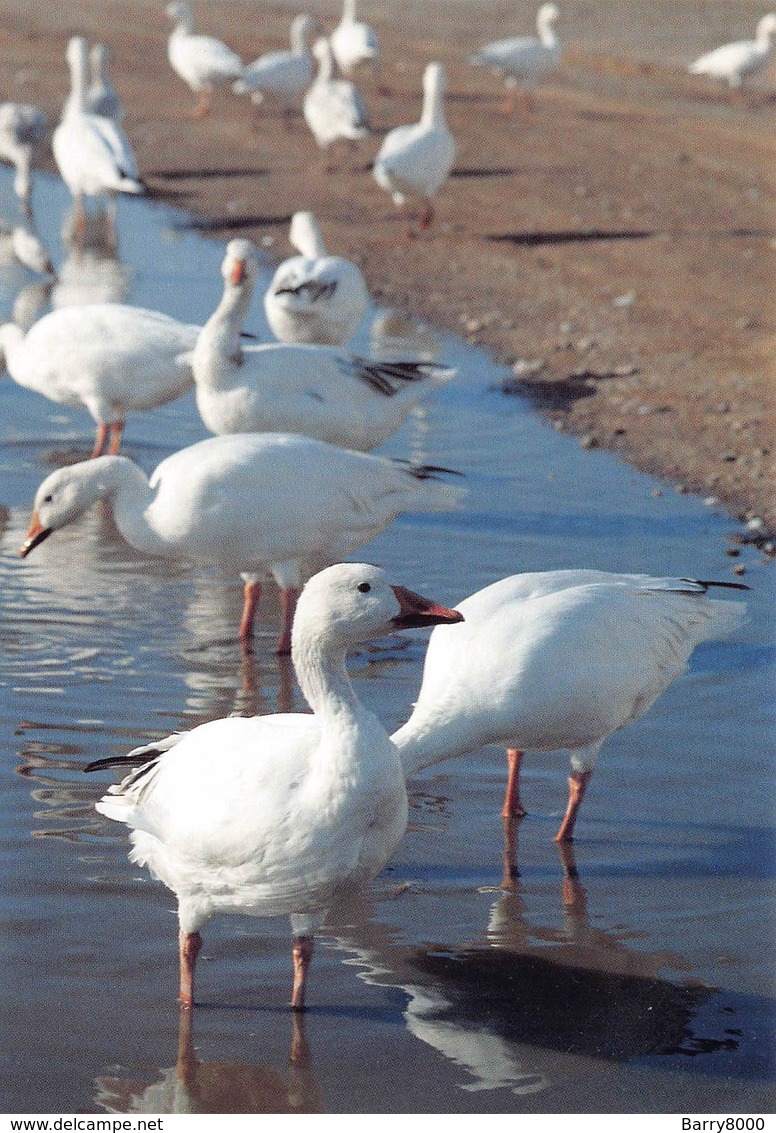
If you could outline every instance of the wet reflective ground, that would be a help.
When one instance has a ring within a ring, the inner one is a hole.
[[[234,635],[241,604],[240,581],[142,557],[125,546],[104,509],[52,537],[24,562],[16,557],[37,485],[54,465],[91,449],[92,418],[42,400],[3,377],[0,381],[0,496],[2,608],[0,612],[1,980],[0,1087],[7,1111],[401,1112],[762,1111],[772,1105],[773,1038],[773,573],[755,550],[743,549],[752,618],[734,639],[700,647],[687,674],[639,722],[607,741],[582,810],[574,850],[561,853],[552,841],[565,801],[566,755],[529,755],[524,764],[526,820],[505,834],[499,815],[505,768],[497,748],[432,769],[412,785],[411,829],[391,865],[356,906],[333,913],[311,972],[310,1010],[301,1021],[287,1012],[290,961],[288,923],[225,917],[206,926],[193,1033],[178,1030],[175,900],[127,861],[127,832],[97,815],[92,806],[111,776],[83,777],[84,763],[217,716],[302,707],[291,673],[273,655],[279,608],[269,586],[253,657],[244,658]],[[514,571],[576,566],[730,579],[726,537],[738,527],[728,516],[554,432],[520,401],[497,391],[502,372],[464,344],[402,325],[380,313],[361,330],[358,349],[435,352],[459,366],[458,380],[407,422],[385,451],[465,470],[471,496],[455,515],[406,516],[358,554],[387,568],[395,580],[449,603]],[[62,302],[121,299],[204,322],[220,295],[222,245],[178,228],[182,215],[138,201],[119,202],[118,251],[70,252],[59,237],[69,200],[55,180],[36,186],[36,221],[64,280],[52,293],[18,292],[33,281],[21,268],[0,267],[0,300],[5,318]],[[421,633],[379,643],[351,661],[359,694],[392,729],[405,719],[419,684],[425,640]],[[191,397],[128,420],[123,449],[149,472],[165,454],[206,435]],[[249,329],[265,333],[260,295],[255,296]],[[0,199],[11,207],[10,177],[2,173]]]

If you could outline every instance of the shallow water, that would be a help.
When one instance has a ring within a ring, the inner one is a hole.
[[[44,401],[0,379],[0,567],[4,598],[0,624],[2,878],[0,1086],[6,1111],[273,1111],[390,1112],[763,1111],[771,1104],[773,1014],[773,774],[767,743],[773,732],[772,572],[754,550],[743,550],[752,618],[734,639],[700,647],[687,674],[639,722],[607,741],[583,808],[574,849],[561,854],[552,841],[565,802],[566,756],[545,753],[525,759],[524,796],[530,812],[519,828],[518,877],[502,890],[504,832],[498,814],[504,782],[504,754],[495,748],[430,770],[412,786],[411,828],[395,858],[358,906],[334,913],[313,962],[309,1011],[302,1021],[289,1015],[289,931],[285,920],[220,919],[206,926],[193,1035],[178,1033],[176,929],[172,897],[127,861],[127,832],[97,815],[92,805],[111,776],[83,777],[84,763],[217,716],[302,707],[290,673],[273,654],[279,612],[274,595],[263,605],[254,658],[244,660],[234,635],[241,603],[239,581],[145,558],[125,546],[104,510],[55,535],[24,562],[17,558],[37,484],[56,463],[92,447],[92,418]],[[729,579],[726,537],[737,526],[728,516],[554,432],[521,401],[494,390],[502,374],[482,353],[426,330],[417,341],[459,367],[458,379],[408,421],[385,450],[465,470],[471,496],[455,515],[404,517],[357,555],[385,566],[395,580],[449,603],[513,571],[576,566]],[[48,298],[27,292],[27,304],[111,296],[204,322],[220,294],[221,245],[181,228],[182,214],[138,201],[119,202],[119,257],[68,258],[59,235],[69,200],[56,180],[42,178],[35,190],[37,224],[58,266],[68,260],[67,286]],[[358,693],[392,729],[405,719],[419,683],[425,639],[420,633],[380,643],[351,662]],[[123,448],[149,471],[165,454],[206,435],[190,395],[158,411],[129,418]],[[0,304],[5,318],[29,277],[21,269],[0,268]],[[266,330],[257,293],[248,325],[259,334]],[[0,199],[12,208],[9,176],[2,170]],[[373,324],[366,325],[356,345],[368,351]]]

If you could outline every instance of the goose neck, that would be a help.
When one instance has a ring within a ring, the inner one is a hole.
[[[76,49],[70,53],[69,60],[71,87],[71,95],[67,103],[67,110],[85,113],[85,102],[88,83],[88,60],[85,50]]]
[[[206,324],[201,333],[195,351],[201,346],[217,353],[238,364],[242,361],[241,335],[250,302],[252,289],[244,284],[240,287],[227,285],[218,307]]]
[[[357,5],[357,0],[343,0],[343,10],[342,23],[355,23],[357,18],[357,13],[356,9]]]
[[[756,32],[756,41],[760,50],[769,53],[773,45],[773,40],[776,35],[776,23],[765,18],[758,25]]]
[[[544,16],[539,18],[537,27],[539,40],[545,48],[556,48],[559,44],[559,37],[555,27],[554,16]]]
[[[101,457],[97,481],[98,497],[110,501],[117,527],[125,540],[138,550],[156,553],[162,546],[162,542],[149,521],[148,510],[155,497],[155,491],[151,486],[145,473],[130,459],[119,456]]]
[[[427,127],[445,126],[446,122],[442,84],[437,80],[429,82],[425,90],[420,125]]]
[[[294,633],[292,643],[292,658],[300,688],[314,713],[324,721],[347,720],[357,715],[360,707],[345,666],[345,650],[343,646],[326,639],[325,635],[302,630]]]
[[[332,80],[334,72],[334,63],[332,51],[328,44],[321,50],[319,58],[319,67],[316,81],[320,83],[327,83]]]

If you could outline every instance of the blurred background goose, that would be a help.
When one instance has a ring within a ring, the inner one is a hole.
[[[352,146],[360,140],[369,136],[370,130],[366,108],[359,90],[351,81],[334,77],[335,64],[329,41],[321,36],[314,44],[313,51],[319,62],[319,69],[304,98],[303,111],[305,119],[319,147],[323,150],[340,141],[345,141]]]
[[[194,34],[192,12],[189,3],[175,2],[167,5],[166,14],[176,24],[168,40],[168,59],[172,68],[200,98],[191,115],[196,119],[203,118],[209,113],[215,86],[233,83],[242,77],[244,68],[243,62],[238,55],[218,39],[209,36]]]
[[[48,122],[43,112],[33,105],[15,102],[0,103],[0,158],[12,164],[15,168],[14,191],[24,204],[28,206],[31,190],[31,172],[33,157],[44,145],[48,132]]]
[[[716,79],[725,80],[734,91],[742,87],[744,79],[762,69],[766,66],[773,50],[773,41],[776,34],[776,14],[770,13],[761,18],[757,25],[754,40],[733,42],[719,47],[703,55],[693,62],[688,69],[691,74],[709,76]]]
[[[427,229],[432,223],[434,212],[431,200],[445,182],[453,166],[456,152],[455,142],[446,122],[444,106],[444,94],[446,87],[446,72],[443,63],[434,62],[427,64],[423,79],[423,106],[420,121],[416,124],[397,127],[388,133],[374,162],[373,175],[379,186],[390,192],[396,205],[401,208],[408,197],[420,198],[421,206],[418,222],[420,229]],[[416,234],[410,225],[407,231],[408,237]]]
[[[279,264],[264,298],[265,311],[271,330],[280,341],[292,343],[319,343],[337,345],[345,344],[354,333],[366,314],[369,298],[365,280],[357,265],[343,257],[328,255],[320,229],[313,212],[301,211],[293,214],[289,235],[290,242],[301,253]]]
[[[314,70],[310,41],[317,27],[316,21],[309,14],[301,14],[292,21],[290,34],[291,50],[278,50],[263,54],[253,62],[245,66],[242,76],[232,85],[236,94],[249,93],[254,104],[260,104],[267,97],[278,101],[286,113],[297,106],[312,81]]]
[[[89,112],[109,119],[117,124],[121,123],[125,115],[123,103],[108,76],[108,65],[110,58],[110,50],[105,44],[97,43],[92,46],[90,53],[90,62],[91,80],[86,97],[86,106]]]
[[[558,7],[553,3],[546,3],[539,8],[536,19],[537,37],[519,37],[493,42],[485,46],[468,60],[472,66],[484,66],[503,74],[506,86],[512,92],[502,107],[507,112],[514,109],[516,87],[520,85],[524,88],[528,105],[533,105],[531,90],[541,78],[555,70],[559,64],[561,56],[561,44],[555,28],[560,15]]]
[[[344,0],[342,17],[339,24],[332,33],[330,39],[332,51],[337,65],[345,75],[351,76],[361,64],[368,65],[372,69],[379,91],[385,94],[390,92],[380,84],[380,49],[377,35],[373,28],[357,19],[357,0]]]

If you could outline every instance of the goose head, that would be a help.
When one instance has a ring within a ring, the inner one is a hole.
[[[193,24],[193,18],[191,8],[188,3],[180,2],[168,3],[165,9],[166,14],[172,22],[190,32]]]
[[[222,263],[221,271],[226,287],[242,289],[253,286],[258,273],[258,265],[255,248],[251,241],[243,238],[238,238],[229,242],[224,259]]]
[[[312,36],[317,30],[319,26],[317,20],[309,14],[302,14],[295,17],[291,25],[290,37],[292,45],[295,50],[307,50],[307,46]]]
[[[757,25],[756,36],[757,40],[770,40],[776,33],[776,13],[769,13],[762,17]]]
[[[104,461],[112,462],[119,458],[106,457],[83,462],[56,470],[43,481],[36,494],[32,519],[26,538],[19,551],[20,557],[24,558],[55,531],[67,525],[86,511],[104,492],[107,486],[104,480]]]
[[[560,11],[557,5],[553,3],[545,3],[539,9],[537,15],[537,24],[540,26],[547,26],[556,23],[560,17]]]
[[[458,611],[449,609],[399,586],[392,585],[383,571],[374,565],[359,563],[345,563],[329,567],[315,575],[308,581],[299,599],[294,622],[293,635],[295,643],[299,637],[325,637],[328,642],[343,650],[404,628],[460,623],[464,618]]]

